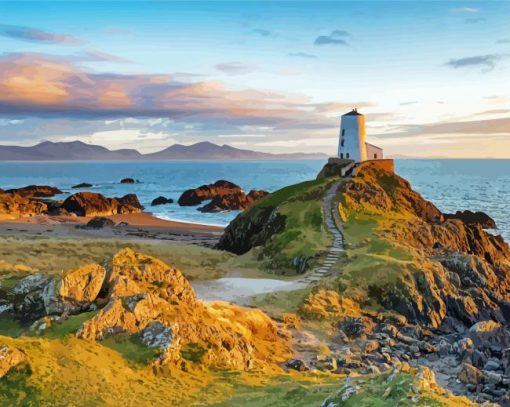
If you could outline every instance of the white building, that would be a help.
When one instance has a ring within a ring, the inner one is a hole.
[[[341,122],[339,139],[338,156],[341,159],[349,159],[358,162],[383,158],[383,150],[376,146],[366,142],[365,116],[359,113],[356,108],[352,110],[352,111],[341,116]]]

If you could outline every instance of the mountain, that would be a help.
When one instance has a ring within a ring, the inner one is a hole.
[[[218,145],[208,142],[202,142],[187,146],[179,144],[175,144],[161,151],[148,154],[142,154],[133,149],[110,150],[102,146],[84,143],[80,141],[66,142],[52,142],[46,141],[36,145],[28,147],[12,146],[0,146],[0,161],[51,161],[74,160],[270,160],[303,159],[323,159],[327,157],[324,153],[301,153],[273,154],[235,148],[228,145]]]
[[[142,155],[137,151],[132,149],[110,150],[102,146],[86,144],[80,141],[66,142],[52,142],[46,141],[31,147],[9,146],[0,146],[0,161],[49,161],[72,160],[129,160],[142,158]]]

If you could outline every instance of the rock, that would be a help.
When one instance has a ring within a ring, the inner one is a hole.
[[[47,204],[36,199],[24,196],[14,193],[0,192],[0,215],[6,215],[13,218],[18,218],[24,216],[31,216],[46,213],[48,206]]]
[[[114,227],[116,223],[112,220],[108,218],[100,216],[94,216],[84,227],[84,228],[91,229],[101,229],[107,227]]]
[[[248,370],[256,366],[261,367],[270,364],[274,366],[290,356],[290,335],[260,310],[243,308],[223,302],[203,303],[197,299],[194,290],[178,269],[169,266],[155,258],[125,249],[115,255],[112,262],[112,269],[103,285],[102,293],[107,304],[92,318],[86,321],[78,331],[77,337],[99,340],[122,333],[137,335],[148,344],[170,344],[153,363],[162,364],[179,363],[182,359],[182,352],[188,345],[198,350],[202,365],[235,370]]]
[[[510,346],[510,333],[498,322],[490,320],[482,321],[475,324],[469,329],[468,334],[477,347],[490,347],[495,345],[507,347]]]
[[[238,254],[243,254],[249,251],[252,247],[261,246],[275,234],[280,233],[285,227],[286,217],[278,213],[276,209],[269,207],[259,208],[261,207],[254,207],[250,209],[248,214],[244,213],[238,216],[225,228],[224,232],[216,248]]]
[[[27,356],[21,351],[16,348],[6,345],[0,343],[0,379],[4,377],[11,369],[23,363],[28,361]]]
[[[366,331],[366,326],[361,318],[351,317],[346,317],[343,321],[338,324],[338,328],[344,332],[348,337],[352,338],[356,338],[362,336]]]
[[[193,206],[198,205],[207,200],[212,200],[198,210],[203,212],[215,212],[237,210],[245,209],[252,205],[259,200],[268,195],[269,192],[253,190],[246,195],[239,186],[228,181],[220,180],[213,184],[203,185],[195,189],[186,190],[178,200],[179,206]]]
[[[445,219],[459,219],[463,222],[469,225],[479,225],[483,228],[488,229],[496,229],[497,227],[496,222],[488,215],[483,212],[474,212],[467,210],[463,211],[458,211],[454,214],[444,214]]]
[[[291,369],[296,370],[301,372],[309,370],[309,369],[304,361],[299,359],[292,359],[288,361],[287,360],[286,366]]]
[[[367,341],[364,346],[364,351],[367,353],[371,353],[379,349],[380,347],[380,343],[375,340],[369,340],[371,341]]]
[[[225,211],[240,210],[248,208],[256,202],[269,194],[267,191],[259,191],[251,190],[247,196],[244,192],[236,193],[228,195],[218,196],[214,197],[211,202],[200,208],[198,210],[202,212],[220,212]]]
[[[126,195],[121,198],[107,198],[100,194],[91,192],[79,192],[67,198],[62,204],[62,208],[68,212],[73,213],[79,216],[105,216],[117,214],[133,213],[137,213],[141,212],[143,208],[134,194],[130,194]]]
[[[179,198],[177,203],[181,206],[194,206],[198,205],[204,201],[220,196],[236,195],[242,192],[241,188],[237,185],[228,181],[220,180],[213,184],[203,185],[197,188],[186,190]]]
[[[465,384],[471,384],[475,385],[480,384],[483,380],[484,374],[478,369],[470,364],[464,363],[458,375],[460,381]]]
[[[93,187],[93,184],[87,183],[83,182],[85,183],[80,183],[71,187],[72,189],[76,189],[89,188]]]
[[[151,202],[151,206],[156,206],[160,205],[169,204],[174,202],[173,199],[168,198],[161,196],[160,196],[156,198]]]
[[[484,382],[493,386],[501,383],[502,379],[502,375],[494,372],[492,371],[485,371],[483,372]]]
[[[81,304],[85,303],[88,304],[95,301],[101,289],[106,276],[106,270],[101,266],[97,264],[89,264],[78,268],[66,274],[62,280],[59,289],[59,295],[64,302],[69,302]]]
[[[59,189],[55,187],[47,186],[30,185],[22,188],[12,189],[7,190],[4,192],[11,194],[16,194],[23,197],[51,197],[58,194],[64,193]]]
[[[485,365],[484,364],[483,370],[488,371],[496,371],[500,369],[500,365],[498,361],[494,360],[488,360]]]
[[[337,368],[337,361],[336,359],[332,357],[326,356],[325,357],[319,356],[316,361],[315,363],[315,367],[319,370],[324,371],[335,371]]]
[[[138,334],[142,342],[148,347],[153,348],[168,349],[171,344],[173,339],[172,334],[172,329],[161,323],[157,321],[153,321],[148,323],[144,329]]]
[[[132,178],[125,178],[120,181],[121,184],[131,184],[138,183],[141,181],[137,180],[136,180]]]
[[[458,355],[462,355],[468,350],[472,350],[475,346],[473,342],[470,338],[463,338],[453,344],[452,349],[454,353]]]

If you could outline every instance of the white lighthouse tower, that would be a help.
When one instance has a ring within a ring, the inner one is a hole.
[[[349,159],[357,162],[361,162],[367,160],[366,134],[365,125],[365,116],[359,113],[356,108],[351,111],[341,116],[341,121],[338,152],[338,157],[342,159]]]

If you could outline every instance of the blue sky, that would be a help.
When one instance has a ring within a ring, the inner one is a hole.
[[[81,140],[113,147],[131,147],[150,152],[176,142],[187,144],[203,140],[266,151],[321,151],[332,154],[336,149],[339,116],[354,106],[366,113],[369,139],[394,155],[469,157],[510,157],[510,2],[490,1],[378,1],[296,2],[191,2],[136,2],[0,2],[0,143],[30,145],[42,140]]]

